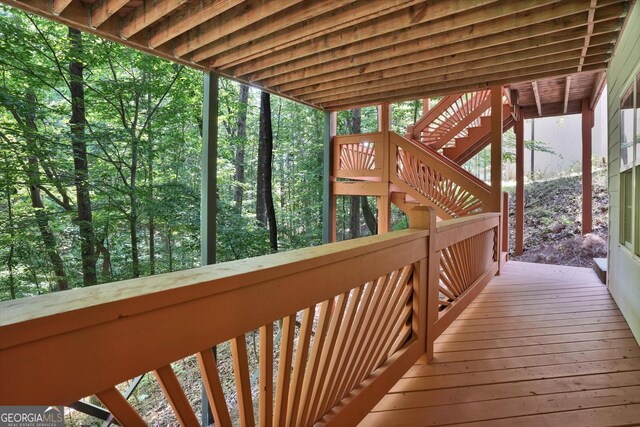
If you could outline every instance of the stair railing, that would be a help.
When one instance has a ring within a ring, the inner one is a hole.
[[[390,181],[399,188],[418,200],[425,203],[436,205],[441,216],[452,218],[481,212],[490,199],[491,193],[489,186],[461,167],[438,153],[425,148],[394,133],[390,133],[390,142],[389,153],[391,164],[395,164],[390,173]]]
[[[490,100],[491,90],[484,90],[472,93],[464,93],[446,96],[432,109],[420,119],[408,131],[409,138],[436,149],[440,148],[456,137],[465,136],[466,129],[470,126],[484,113],[490,108]]]

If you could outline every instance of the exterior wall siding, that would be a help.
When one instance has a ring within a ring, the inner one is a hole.
[[[608,113],[609,133],[608,137],[609,157],[609,181],[608,185],[610,206],[609,215],[609,259],[608,286],[611,293],[627,321],[636,339],[640,342],[640,258],[633,255],[620,244],[620,105],[622,92],[626,87],[640,67],[640,8],[637,4],[632,10],[610,65],[607,78],[608,94]]]

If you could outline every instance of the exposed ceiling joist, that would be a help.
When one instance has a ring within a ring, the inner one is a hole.
[[[540,116],[542,116],[542,106],[541,104],[539,91],[537,82],[535,80],[531,82],[531,83],[535,99],[535,101],[539,117]]]
[[[394,19],[392,24],[383,23],[356,31],[350,28],[328,35],[326,39],[314,40],[295,49],[268,56],[234,67],[233,74],[239,76],[249,75],[251,81],[261,80],[277,75],[330,63],[339,68],[345,65],[363,65],[369,62],[404,55],[450,43],[478,38],[511,31],[543,21],[557,15],[564,16],[577,13],[580,9],[576,0],[569,1],[571,7],[559,5],[554,8],[547,7],[555,0],[544,0],[542,8],[539,2],[528,0],[508,3],[499,8],[495,18],[488,21],[486,17],[486,8],[461,9],[453,15],[455,19],[441,19],[429,21],[429,25],[412,25],[408,16],[403,26],[398,19]],[[520,14],[518,19],[513,19],[512,14]],[[535,13],[526,13],[534,9]],[[473,31],[468,30],[472,25]]]
[[[195,63],[211,57],[201,54],[197,49],[209,46],[228,35],[250,27],[254,38],[244,41],[248,47],[254,44],[259,38],[270,34],[279,29],[286,28],[297,23],[291,15],[283,13],[286,9],[301,4],[301,0],[278,0],[264,3],[258,7],[249,10],[229,19],[219,22],[212,20],[200,34],[191,36],[187,34],[183,41],[178,43],[176,50],[176,55],[185,55],[193,52],[192,59]],[[313,6],[324,11],[331,10],[325,2],[321,2]],[[252,26],[251,24],[268,18],[268,22],[258,26]],[[347,3],[355,0],[339,0],[338,3]],[[238,35],[234,33],[233,37],[226,40],[237,40]],[[308,9],[298,7],[297,10],[303,12]],[[283,19],[288,16],[291,19]],[[212,52],[212,56],[218,54]]]
[[[91,25],[96,28],[100,27],[101,25],[121,9],[128,3],[128,0],[101,0],[92,8],[91,15]]]
[[[594,84],[592,93],[589,98],[589,105],[591,110],[593,110],[602,92],[606,82],[606,72],[602,71],[597,75],[595,84]]]
[[[53,13],[57,15],[61,14],[69,5],[72,1],[73,0],[54,0],[52,5]]]
[[[561,75],[570,97],[552,100],[570,112],[575,88],[583,98],[597,99],[605,77],[596,79],[593,71],[605,70],[632,0],[521,0],[508,2],[499,0],[347,0],[325,1],[291,0],[0,0],[5,3],[194,68],[213,71],[270,92],[320,108],[330,109],[435,96],[453,92],[481,89],[490,84],[507,85]],[[540,110],[546,110],[546,94],[550,89],[538,80],[541,99]],[[537,109],[528,83],[523,98]],[[579,70],[587,73],[581,77],[563,78]]]
[[[401,56],[403,61],[415,62],[432,58],[431,52],[438,50],[444,55],[454,55],[484,47],[502,45],[520,40],[524,43],[536,42],[543,45],[555,40],[560,41],[564,39],[554,39],[554,34],[573,28],[582,27],[569,37],[583,37],[587,10],[561,18],[546,20],[543,26],[532,16],[544,16],[545,7],[529,15],[523,16],[522,20],[514,20],[507,18],[500,18],[487,22],[468,21],[474,26],[473,32],[469,32],[467,27],[452,29],[436,25],[416,28],[393,43],[393,34],[389,35],[389,40],[384,36],[369,41],[363,53],[358,54],[356,44],[321,52],[298,60],[291,59],[284,64],[250,73],[248,77],[252,81],[264,81],[265,86],[275,86],[288,81],[295,81],[300,76],[304,80],[323,74],[330,75],[341,70],[350,69],[360,74],[369,71],[373,62],[389,63]],[[615,19],[621,11],[615,4],[611,9],[607,8],[601,12],[601,20],[610,20],[610,27],[618,28],[619,24]],[[249,71],[249,63],[242,68],[233,69],[235,74],[240,76]],[[560,5],[560,12],[565,13],[571,10]],[[256,62],[250,64],[254,69],[262,66]],[[323,50],[321,46],[314,46],[314,51]],[[406,58],[414,55],[414,60]],[[406,41],[407,36],[412,40]]]
[[[243,0],[216,0],[205,3],[201,3],[197,6],[190,6],[188,10],[182,15],[171,20],[168,25],[154,32],[149,41],[149,45],[153,48],[160,46],[199,25],[204,23],[230,9],[243,3]]]
[[[292,48],[271,53],[258,59],[252,58],[242,59],[242,54],[236,55],[232,52],[224,56],[230,60],[212,62],[211,66],[218,66],[223,69],[234,68],[234,74],[242,75],[259,70],[290,62],[294,60],[322,53],[333,52],[340,52],[350,45],[358,50],[366,49],[367,51],[386,46],[391,37],[395,36],[394,43],[413,40],[427,34],[434,34],[442,28],[443,22],[438,19],[453,15],[466,13],[495,2],[497,0],[478,0],[446,1],[440,0],[429,5],[429,20],[433,24],[429,26],[419,25],[424,23],[424,4],[412,5],[419,2],[411,2],[411,7],[373,19],[370,26],[354,27],[353,22],[341,29],[331,31],[324,37],[311,37],[308,42],[295,44]],[[449,24],[449,29],[454,28],[461,24]]]
[[[563,111],[566,115],[568,106],[570,91],[571,80],[571,76],[566,76],[565,81],[564,105]],[[580,61],[583,62],[583,58],[581,57]]]
[[[580,50],[535,58],[525,62],[518,60],[512,61],[506,56],[502,62],[466,69],[460,65],[452,67],[444,67],[439,70],[433,70],[428,73],[391,79],[373,81],[358,85],[348,86],[336,89],[329,89],[322,91],[315,91],[300,97],[312,103],[323,103],[334,100],[338,97],[344,97],[363,96],[369,93],[400,90],[418,86],[418,87],[436,84],[447,84],[457,81],[474,81],[483,78],[488,75],[510,75],[529,74],[533,67],[540,71],[576,67],[580,58]],[[609,57],[606,53],[587,58],[588,63],[602,63],[608,61]],[[469,66],[475,66],[472,62]]]
[[[164,17],[170,14],[189,0],[145,0],[142,5],[138,6],[125,21],[121,32],[121,36],[126,39],[131,37],[152,25]]]
[[[591,0],[588,15],[588,19],[587,32],[585,36],[584,47],[583,46],[582,57],[586,56],[590,43],[590,39],[593,33],[594,22],[595,14],[596,10],[597,0]],[[578,72],[582,71],[582,67],[584,62],[582,59],[578,67]]]

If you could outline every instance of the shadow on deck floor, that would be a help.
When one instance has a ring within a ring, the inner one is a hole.
[[[435,342],[435,358],[431,364],[425,364],[423,359],[414,365],[362,422],[362,426],[420,426],[468,424],[486,426],[579,426],[640,425],[640,348],[611,296],[592,269],[514,262],[508,262],[501,276],[494,278],[476,299]]]

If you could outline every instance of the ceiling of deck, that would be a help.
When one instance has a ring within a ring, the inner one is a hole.
[[[0,0],[5,3],[198,69],[213,71],[319,108],[335,109],[435,96],[479,89],[498,84],[538,81],[538,91],[543,91],[559,77],[559,85],[566,75],[583,72],[594,78],[607,66],[632,0],[333,0],[329,1],[299,0]],[[522,92],[521,99],[529,103],[534,91],[514,84]],[[576,104],[572,94],[567,105]],[[570,95],[575,86],[570,83]]]

